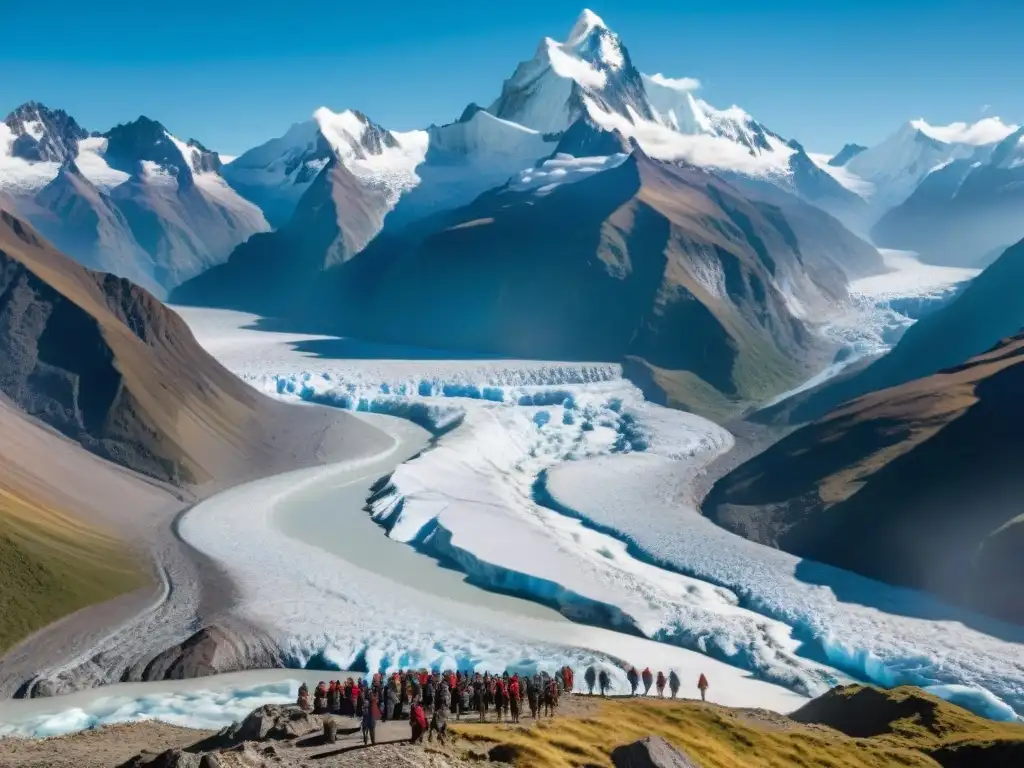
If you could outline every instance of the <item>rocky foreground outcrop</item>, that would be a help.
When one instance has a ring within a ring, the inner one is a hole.
[[[464,768],[470,764],[455,755],[428,751],[421,747],[400,743],[408,740],[409,726],[404,721],[377,724],[378,746],[360,750],[363,745],[358,722],[354,719],[312,714],[293,706],[266,705],[252,712],[243,720],[187,748],[177,748],[156,752],[143,752],[122,763],[121,768],[295,768],[357,765],[369,768],[400,766],[422,766],[426,768]],[[324,737],[324,725],[331,720],[337,728],[338,740],[330,744]]]
[[[671,745],[662,738],[657,736],[652,736],[617,748],[610,755],[615,768],[698,768],[697,764],[692,761],[684,752]]]
[[[376,746],[364,748],[356,719],[307,714],[292,706],[262,706],[240,722],[217,733],[197,733],[190,739],[186,730],[153,722],[117,725],[43,741],[0,740],[0,764],[7,768],[110,768],[119,763],[125,768],[385,768],[462,768],[481,764],[527,768],[583,766],[590,768],[763,768],[829,766],[848,768],[999,768],[1024,765],[1024,724],[988,721],[910,686],[886,691],[863,685],[840,686],[787,717],[767,710],[730,708],[700,701],[635,698],[564,697],[556,717],[535,722],[526,716],[519,725],[472,719],[449,722],[451,740],[446,744],[410,745],[408,722],[378,723]],[[325,718],[337,724],[337,742],[327,743],[323,736]]]

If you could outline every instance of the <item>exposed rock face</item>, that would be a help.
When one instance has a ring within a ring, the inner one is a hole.
[[[172,294],[172,301],[183,304],[235,307],[275,314],[296,300],[308,301],[314,294],[323,272],[331,266],[343,264],[364,248],[380,230],[389,207],[386,195],[380,190],[364,185],[333,156],[307,190],[288,224],[278,231],[255,236],[236,249],[225,264],[212,268],[178,287]]]
[[[615,768],[697,768],[696,764],[682,751],[674,747],[659,736],[650,736],[645,739],[615,748],[611,755],[612,762]]]
[[[867,149],[867,147],[860,145],[851,143],[845,145],[841,150],[828,161],[828,165],[835,167],[840,167],[844,166],[854,157]]]
[[[701,409],[706,390],[718,392],[723,401],[741,401],[785,385],[814,346],[813,338],[790,310],[788,295],[794,295],[812,314],[845,295],[845,273],[825,249],[807,246],[778,207],[745,198],[734,187],[699,169],[659,163],[636,151],[618,167],[541,194],[511,189],[489,193],[404,238],[378,239],[348,264],[332,272],[334,295],[318,303],[345,314],[341,331],[419,346],[546,359],[618,360],[633,355],[659,371],[685,372],[687,381],[658,375],[672,405]]]
[[[137,120],[129,123],[118,125],[105,134],[108,144],[105,157],[109,165],[114,168],[130,174],[138,172],[139,164],[145,161],[151,162],[165,169],[177,178],[180,183],[186,184],[191,182],[192,167],[172,140],[163,125],[142,115]]]
[[[5,122],[16,137],[11,148],[12,155],[28,161],[49,161],[62,163],[74,159],[78,151],[78,142],[90,135],[74,119],[62,110],[52,110],[37,102],[29,102],[19,107],[5,118]]]
[[[296,450],[315,462],[315,447],[296,444],[305,428],[292,421],[306,417],[250,388],[201,349],[182,320],[150,294],[123,279],[85,269],[51,247],[20,220],[0,210],[0,391],[26,413],[42,420],[92,452],[128,468],[177,485],[200,486],[255,476]],[[351,419],[344,420],[353,427],[352,439],[386,445],[384,436]]]
[[[1024,335],[1018,335],[960,366],[849,402],[797,431],[718,481],[705,501],[704,513],[730,530],[758,542],[892,583],[929,590],[943,597],[1016,622],[1024,622],[1024,601],[1016,588],[1023,572],[1021,549],[1021,500],[1024,496],[1024,420],[1017,402],[1024,383]]]
[[[606,131],[602,129],[588,117],[584,116],[575,122],[562,134],[554,151],[555,154],[566,154],[578,157],[592,157],[612,155],[618,153],[629,153],[633,151],[633,147],[627,139],[619,133]]]
[[[83,175],[74,161],[66,161],[56,178],[36,195],[35,201],[41,209],[32,216],[34,225],[63,252],[75,254],[75,259],[88,268],[119,275],[153,292],[161,290],[153,276],[157,268],[153,259],[136,240],[129,223],[123,212],[114,202]]]
[[[237,633],[227,626],[209,626],[202,629],[178,645],[167,649],[148,662],[141,672],[129,676],[133,679],[147,681],[191,679],[220,673],[265,668],[279,668],[285,664],[277,643],[253,627],[245,627],[243,631]]]

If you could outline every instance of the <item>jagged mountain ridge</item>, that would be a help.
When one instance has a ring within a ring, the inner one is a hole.
[[[3,124],[14,138],[6,148],[9,169],[0,175],[0,188],[6,189],[16,208],[85,265],[126,276],[162,295],[175,284],[226,258],[235,246],[268,226],[260,211],[232,190],[219,175],[220,158],[197,141],[181,142],[157,122],[145,117],[117,126],[105,134],[89,134],[64,112],[33,102],[14,110]]]
[[[336,156],[363,182],[386,189],[395,199],[385,227],[401,227],[445,208],[454,208],[548,156],[563,133],[584,116],[610,133],[616,130],[636,138],[647,153],[660,159],[680,159],[723,172],[751,175],[773,182],[858,227],[864,202],[812,162],[798,143],[784,140],[735,107],[722,111],[641,74],[633,65],[624,42],[596,15],[585,9],[563,43],[545,37],[533,58],[520,64],[487,110],[472,103],[455,123],[409,132],[388,131],[353,109],[338,114],[321,107],[310,120],[294,125],[285,135],[246,152],[224,169],[225,178],[242,194],[259,205],[275,227],[285,226],[305,190],[330,157]],[[461,126],[472,127],[477,139],[472,148],[452,149],[453,137],[470,133]],[[509,154],[508,146],[524,150]]]

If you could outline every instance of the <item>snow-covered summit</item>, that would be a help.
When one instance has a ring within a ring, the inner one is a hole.
[[[4,122],[12,137],[8,150],[11,156],[28,161],[47,161],[61,163],[76,156],[79,141],[88,137],[88,132],[63,110],[51,110],[39,102],[31,101],[18,107],[7,116]]]
[[[593,11],[583,10],[563,43],[548,37],[542,40],[533,58],[519,64],[511,78],[505,81],[500,96],[488,110],[497,116],[545,133],[561,133],[588,111],[588,102],[627,120],[639,119],[654,120],[654,115],[647,100],[641,76],[632,63],[628,52],[618,36]]]
[[[843,166],[848,173],[870,185],[872,203],[881,213],[905,201],[929,174],[959,160],[970,158],[981,148],[988,147],[1005,139],[1017,130],[1017,126],[1004,124],[999,118],[992,117],[970,124],[961,122],[943,126],[933,126],[921,119],[908,121],[881,143],[856,154]]]
[[[322,106],[306,121],[294,124],[283,136],[273,139],[242,154],[223,168],[224,177],[241,193],[261,207],[273,225],[279,228],[289,219],[302,196],[319,174],[334,157],[358,178],[375,186],[383,187],[394,202],[405,188],[414,182],[416,166],[422,162],[426,149],[427,131],[396,132],[385,129],[361,112],[354,110],[334,111]]]

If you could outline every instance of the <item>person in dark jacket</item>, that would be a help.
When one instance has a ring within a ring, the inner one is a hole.
[[[375,731],[377,721],[381,719],[381,714],[376,693],[371,693],[363,709],[362,722],[362,733],[364,745],[376,744],[376,738]]]
[[[662,671],[659,671],[657,675],[656,686],[657,694],[659,698],[664,698],[664,693],[667,681],[666,677]]]
[[[584,679],[588,689],[588,694],[592,696],[596,681],[596,672],[594,667],[592,665],[586,669]]]
[[[479,714],[480,720],[483,723],[486,719],[486,708],[485,685],[482,680],[478,679],[474,681],[474,705],[476,710]]]
[[[544,698],[544,715],[553,717],[557,708],[559,692],[556,680],[550,679],[547,685]]]
[[[669,687],[671,692],[671,696],[674,700],[676,698],[680,687],[680,679],[677,673],[673,669],[669,675]]]
[[[541,690],[532,678],[527,678],[526,681],[527,688],[526,693],[532,719],[537,719],[540,710],[541,694]]]
[[[430,724],[430,729],[428,735],[428,742],[432,742],[435,731],[437,733],[439,742],[445,744],[447,733],[447,724],[451,699],[450,691],[448,687],[447,683],[443,682],[438,685],[438,689],[436,693],[435,704]]]
[[[631,688],[631,696],[635,696],[639,683],[639,675],[635,667],[631,666],[627,673],[627,679]]]
[[[599,689],[602,697],[606,696],[607,692],[610,688],[610,678],[606,670],[602,669],[598,676]]]

